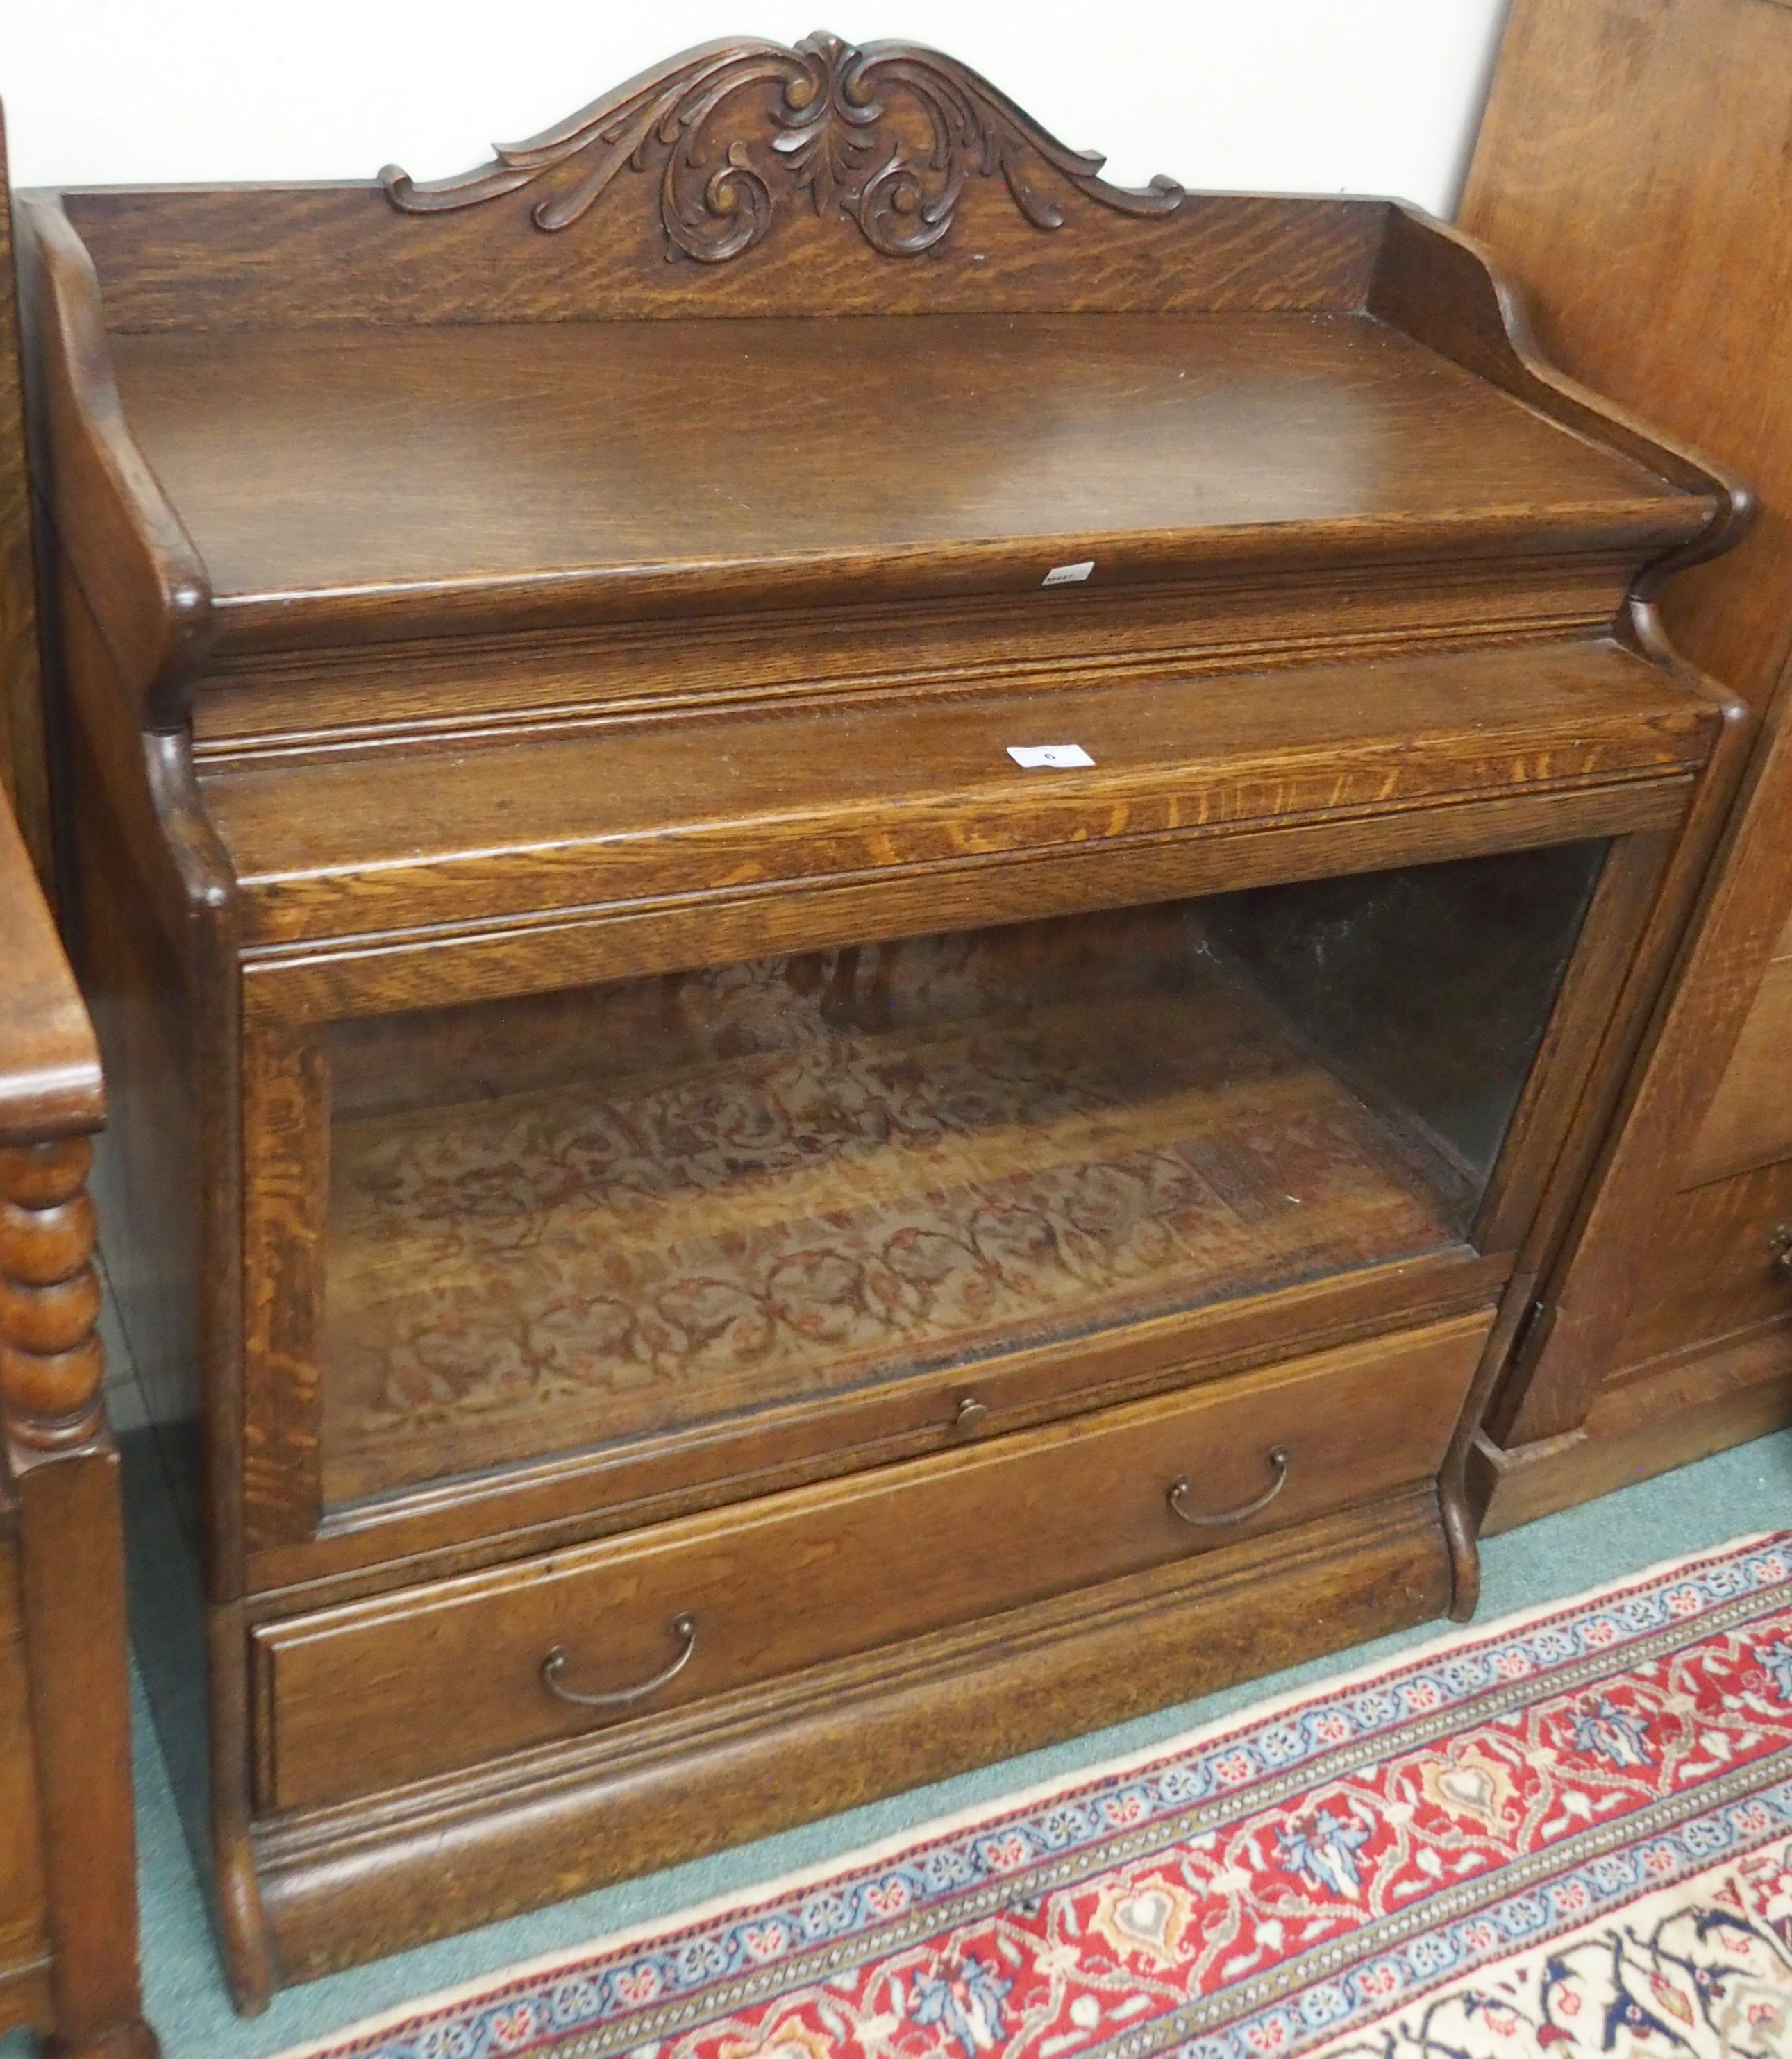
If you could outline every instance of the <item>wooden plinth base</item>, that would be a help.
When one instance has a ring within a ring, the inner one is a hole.
[[[1441,1615],[1451,1602],[1450,1563],[1436,1493],[1429,1487],[1203,1557],[1193,1579],[1187,1565],[1160,1570],[869,1657],[816,1669],[780,1683],[362,1803],[257,1827],[251,1842],[268,1936],[235,1941],[239,1965],[265,1955],[275,1985],[296,1982],[998,1760]]]
[[[1603,1396],[1581,1428],[1563,1436],[1503,1451],[1479,1436],[1468,1460],[1468,1489],[1482,1536],[1495,1535],[1792,1424],[1792,1323],[1778,1323],[1750,1332],[1698,1357],[1669,1361]]]

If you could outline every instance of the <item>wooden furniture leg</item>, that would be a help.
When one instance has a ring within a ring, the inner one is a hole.
[[[148,2059],[157,2045],[142,2016],[139,1978],[119,1464],[103,1412],[94,1209],[86,1193],[90,1133],[104,1117],[103,1094],[93,1033],[10,812],[0,804],[0,935],[6,937],[6,978],[0,993],[0,1705],[10,1711],[1,1770],[9,1812],[38,1820],[22,1830],[0,1871],[0,2030],[22,2021],[50,2033],[49,2051],[66,2059]]]
[[[141,2012],[136,1935],[135,1855],[118,1463],[101,1407],[102,1350],[94,1330],[100,1293],[93,1264],[94,1215],[85,1188],[90,1147],[78,1137],[0,1149],[0,1275],[4,1292],[0,1369],[7,1459],[19,1513],[20,1577],[38,1768],[55,2028],[49,2050],[85,2059],[138,2059],[158,2049]]]

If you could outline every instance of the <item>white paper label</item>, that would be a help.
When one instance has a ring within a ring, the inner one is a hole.
[[[1089,560],[1053,568],[1048,571],[1041,583],[1046,587],[1085,581],[1089,578],[1094,568],[1094,560]]]
[[[1075,744],[1053,744],[1022,747],[1007,747],[1007,753],[1021,769],[1061,769],[1093,767],[1095,761],[1081,747]]]

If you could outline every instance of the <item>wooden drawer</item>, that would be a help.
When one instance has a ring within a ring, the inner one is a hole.
[[[806,1667],[1112,1579],[1387,1493],[1434,1475],[1440,1464],[1491,1320],[1485,1311],[1433,1328],[1348,1347],[1206,1387],[705,1515],[502,1568],[256,1628],[259,1799],[265,1810],[313,1807],[763,1682]],[[611,1693],[667,1674],[655,1693],[607,1709],[570,1706],[544,1683],[544,1659],[557,1647],[567,1652],[563,1683],[580,1693]],[[1180,1476],[1192,1515],[1255,1512],[1209,1525],[1181,1520],[1168,1499]]]
[[[1769,965],[1721,1082],[1706,1116],[1682,1181],[1686,1188],[1792,1156],[1792,956],[1782,956]]]
[[[1664,1206],[1647,1256],[1647,1279],[1613,1361],[1620,1371],[1684,1347],[1714,1341],[1730,1332],[1792,1313],[1792,1276],[1783,1264],[1786,1249],[1778,1233],[1792,1221],[1792,1161],[1786,1161],[1675,1196]]]

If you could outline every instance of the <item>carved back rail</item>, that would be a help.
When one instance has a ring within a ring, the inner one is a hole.
[[[121,189],[35,197],[24,209],[31,334],[60,338],[40,359],[36,414],[45,464],[91,512],[74,557],[110,646],[133,654],[125,687],[149,729],[177,735],[187,724],[196,679],[229,648],[267,647],[252,610],[214,607],[210,571],[129,432],[113,382],[107,334],[723,317],[1059,313],[1366,314],[1701,496],[1718,485],[1708,468],[1563,380],[1535,353],[1521,313],[1480,253],[1446,227],[1391,201],[1188,194],[1163,177],[1135,192],[1105,181],[1100,157],[1067,149],[966,66],[908,45],[852,46],[818,34],[793,48],[759,42],[707,45],[635,80],[473,173],[426,185],[390,167],[380,182],[335,185]],[[590,622],[592,597],[577,585],[535,583],[501,628]],[[818,357],[779,388],[780,402],[850,412],[865,397]],[[724,401],[697,372],[684,376],[712,435],[755,409],[753,389]],[[1726,481],[1722,517],[1648,577],[1718,548],[1747,496]],[[913,326],[916,393],[925,395],[928,329]],[[663,611],[663,602],[638,582],[624,614]],[[378,604],[356,617],[357,641],[388,619]],[[841,591],[824,579],[810,597],[830,605]]]
[[[711,43],[671,60],[465,177],[420,185],[396,167],[364,185],[94,190],[67,197],[69,216],[93,255],[111,329],[554,321],[679,316],[1013,312],[1320,312],[1362,307],[1390,210],[1385,202],[1187,194],[1166,177],[1134,192],[1103,180],[1101,157],[1067,149],[970,69],[934,52],[888,42],[858,49],[820,32],[791,48],[760,41]]]

